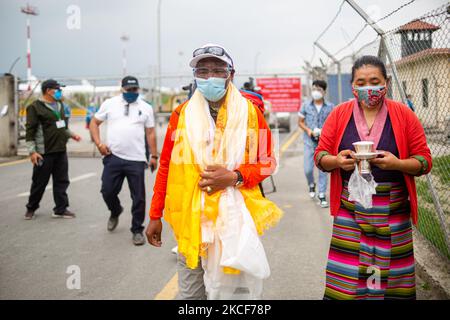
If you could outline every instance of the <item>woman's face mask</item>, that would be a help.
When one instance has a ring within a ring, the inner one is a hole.
[[[373,108],[379,105],[383,101],[386,94],[386,85],[379,85],[377,86],[373,86],[353,87],[352,91],[355,97],[358,101],[360,105],[369,108]]]
[[[225,95],[226,91],[226,84],[227,78],[221,78],[211,77],[207,79],[197,78],[195,78],[197,88],[200,92],[204,96],[206,100],[210,101],[215,102],[219,101]]]

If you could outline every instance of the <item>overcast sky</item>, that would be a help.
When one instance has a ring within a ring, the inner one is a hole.
[[[234,59],[237,72],[253,73],[256,68],[259,73],[286,72],[302,72],[303,59],[311,59],[313,42],[337,12],[342,0],[161,0],[162,74],[190,74],[188,63],[194,49],[208,42],[220,43],[226,47]],[[39,8],[39,16],[32,18],[32,60],[33,74],[39,77],[85,77],[120,76],[122,72],[122,45],[119,37],[125,33],[130,37],[127,47],[128,59],[128,73],[148,74],[151,67],[156,65],[157,0],[30,0],[29,4]],[[0,0],[0,73],[7,72],[15,59],[21,57],[14,70],[20,77],[26,77],[26,16],[20,12],[20,7],[26,5],[27,1],[17,0]],[[320,41],[332,52],[336,52],[360,30],[365,22],[346,3],[334,25]],[[418,0],[379,24],[382,28],[390,30],[448,2],[443,0]],[[409,0],[355,0],[358,4],[376,18],[380,18]],[[73,14],[66,12],[72,4],[80,8],[80,28],[69,29],[66,22],[73,22]],[[376,35],[370,28],[366,28],[353,46],[353,50],[374,39]],[[315,62],[324,55],[316,51]],[[351,53],[352,47],[340,55]]]

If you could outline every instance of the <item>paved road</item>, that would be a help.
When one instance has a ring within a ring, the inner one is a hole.
[[[29,221],[23,220],[31,174],[31,164],[23,163],[0,167],[0,287],[0,299],[154,299],[167,285],[176,273],[176,258],[169,250],[176,244],[166,224],[163,233],[163,247],[158,249],[148,245],[136,247],[132,244],[129,229],[131,218],[129,211],[131,200],[125,183],[120,197],[127,211],[121,216],[119,227],[111,234],[106,229],[108,212],[99,192],[102,166],[100,158],[70,158],[70,176],[72,181],[69,191],[71,209],[77,213],[77,218],[72,220],[59,220],[51,219],[53,203],[51,191],[46,192],[36,219]],[[327,209],[322,209],[313,201],[308,198],[302,167],[301,139],[296,139],[283,155],[278,173],[274,177],[278,191],[267,196],[284,209],[285,214],[279,225],[272,229],[262,238],[271,267],[272,275],[265,283],[264,299],[322,299],[324,284],[324,272],[332,222]],[[69,290],[65,284],[69,276],[66,272],[71,265],[79,266],[81,273],[81,289]],[[154,181],[154,175],[147,171],[146,176],[148,199],[151,199],[151,187]],[[175,292],[170,290],[163,297],[174,297]],[[287,134],[280,134],[280,141],[286,140]],[[266,181],[266,189],[271,189]]]

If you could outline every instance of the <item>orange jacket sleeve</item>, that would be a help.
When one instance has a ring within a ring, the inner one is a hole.
[[[162,150],[160,157],[159,168],[157,173],[153,190],[153,195],[150,210],[150,219],[160,219],[163,215],[163,211],[164,207],[167,184],[168,173],[172,150],[174,145],[175,132],[177,128],[179,113],[183,105],[180,105],[171,115],[167,129]]]
[[[277,163],[273,153],[272,138],[271,132],[266,122],[263,114],[258,107],[254,106],[258,116],[258,124],[259,130],[258,135],[258,139],[257,162],[252,164],[246,163],[239,166],[237,170],[242,174],[244,182],[243,187],[251,188],[257,185],[272,174],[275,171]]]

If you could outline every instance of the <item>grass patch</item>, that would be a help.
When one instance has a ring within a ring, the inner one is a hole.
[[[416,180],[416,183],[417,193],[420,198],[424,200],[428,203],[433,204],[433,199],[429,190],[428,185],[425,181],[421,180]]]
[[[442,184],[449,184],[450,182],[450,155],[444,155],[446,156],[442,156],[434,158],[433,159],[433,164],[432,173],[438,176]]]
[[[439,221],[435,215],[434,212],[429,209],[419,206],[418,223],[418,228],[422,235],[428,239],[442,254],[450,259],[450,253],[447,247],[444,231],[442,229]]]
[[[429,284],[425,282],[425,283],[422,284],[421,287],[423,290],[429,291],[431,288]]]

